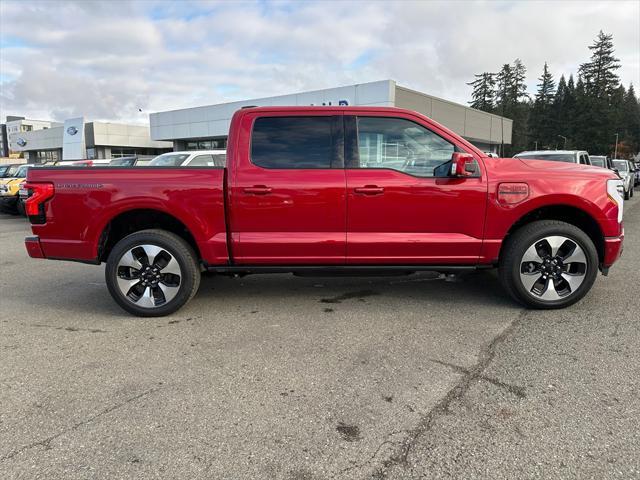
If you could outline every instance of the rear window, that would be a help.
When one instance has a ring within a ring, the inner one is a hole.
[[[328,116],[318,117],[263,117],[256,119],[253,129],[251,148],[251,155],[252,163],[263,168],[278,169],[327,169],[331,167],[332,147],[332,137],[331,133],[332,117]]]
[[[575,154],[527,154],[519,155],[521,154],[517,155],[516,154],[516,158],[523,159],[541,160],[565,162],[570,163],[575,163]]]
[[[628,172],[628,165],[626,161],[620,160],[614,160],[613,163],[614,166],[617,170],[626,172],[627,170]]]
[[[605,158],[603,157],[597,157],[591,156],[593,157],[590,157],[592,165],[600,167],[605,167]]]

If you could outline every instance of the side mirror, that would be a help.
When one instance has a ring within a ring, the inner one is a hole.
[[[477,163],[472,155],[468,153],[453,152],[451,161],[452,163],[450,172],[452,177],[470,177],[476,175],[477,171]]]

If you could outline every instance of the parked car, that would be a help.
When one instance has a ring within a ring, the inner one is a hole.
[[[559,150],[546,150],[542,151],[527,151],[519,153],[513,158],[528,159],[546,160],[553,161],[571,163],[586,165],[591,165],[589,154],[585,151]]]
[[[24,181],[27,175],[27,171],[33,166],[29,164],[23,164],[14,169],[9,169],[6,174],[11,175],[0,180],[0,211],[8,213],[18,213],[18,194],[20,183]]]
[[[609,169],[609,170],[613,170],[614,168],[612,161],[608,156],[596,156],[590,155],[589,157],[591,164],[591,165]]]
[[[202,270],[224,275],[259,273],[333,274],[410,273],[423,270],[454,272],[497,267],[502,285],[511,296],[530,308],[561,308],[575,303],[590,291],[599,270],[606,275],[621,253],[624,236],[622,182],[614,172],[551,161],[488,157],[470,142],[417,112],[389,107],[257,107],[238,110],[231,119],[228,151],[232,153],[224,167],[201,169],[132,167],[125,176],[108,169],[31,169],[26,186],[35,192],[25,204],[34,235],[24,239],[30,257],[74,260],[94,264],[106,263],[105,277],[109,293],[124,310],[139,316],[158,316],[173,313],[197,293]]]
[[[635,176],[634,185],[636,186],[640,185],[640,164],[636,163],[632,161],[631,164],[633,165],[635,172]]]
[[[215,150],[183,151],[165,153],[154,158],[149,164],[149,166],[154,166],[175,167],[180,166],[201,167],[205,166],[214,167],[224,167],[226,163],[226,150],[220,149]]]
[[[21,166],[26,165],[23,163],[21,164],[1,164],[0,167],[0,179],[14,177],[16,172]]]
[[[634,193],[635,173],[632,169],[631,162],[627,160],[621,159],[613,159],[613,164],[615,168],[618,172],[623,182],[624,192],[624,199],[627,200],[632,197],[633,197]]]

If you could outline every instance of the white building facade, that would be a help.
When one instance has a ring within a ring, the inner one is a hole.
[[[386,106],[411,109],[420,112],[447,127],[486,151],[497,151],[499,144],[511,144],[512,120],[399,86],[392,79],[374,82],[278,96],[154,113],[150,114],[150,130],[152,140],[172,141],[174,150],[193,150],[225,147],[231,118],[236,110],[247,106],[292,106],[325,105]]]

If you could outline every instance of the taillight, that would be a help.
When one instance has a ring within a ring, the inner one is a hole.
[[[498,187],[497,198],[499,203],[504,204],[516,204],[525,200],[529,195],[529,186],[525,183],[501,183]]]
[[[41,224],[46,223],[45,202],[53,197],[55,189],[53,183],[35,183],[27,182],[23,187],[31,192],[31,196],[26,200],[25,207],[26,213],[32,224]]]

